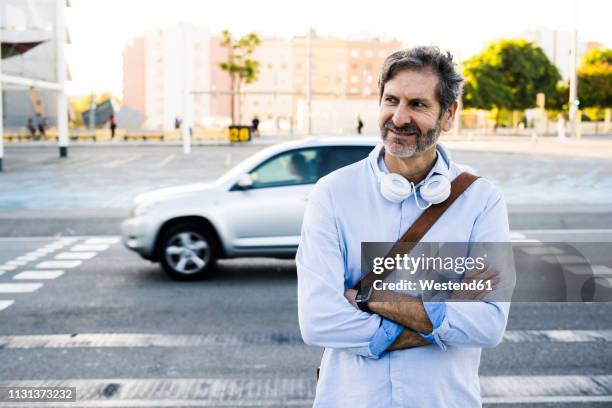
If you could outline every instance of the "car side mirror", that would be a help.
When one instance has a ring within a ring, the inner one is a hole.
[[[253,181],[250,175],[246,173],[240,176],[237,182],[237,185],[240,189],[245,190],[251,188],[253,185]]]

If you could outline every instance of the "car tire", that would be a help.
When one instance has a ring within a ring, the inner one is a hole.
[[[175,226],[166,231],[163,235],[158,246],[158,251],[157,255],[164,270],[172,279],[184,281],[201,279],[214,270],[218,254],[218,250],[210,232],[203,226],[193,223],[184,223]]]

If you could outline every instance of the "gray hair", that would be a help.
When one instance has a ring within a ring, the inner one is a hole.
[[[464,78],[456,71],[452,56],[450,52],[442,53],[438,47],[428,46],[420,46],[394,52],[385,59],[378,83],[379,87],[379,101],[382,100],[385,84],[401,71],[408,70],[420,71],[430,69],[438,76],[439,81],[436,92],[441,108],[440,116],[444,114],[461,95]]]

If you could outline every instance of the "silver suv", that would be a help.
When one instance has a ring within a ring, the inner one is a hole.
[[[299,242],[302,219],[309,193],[318,179],[337,169],[365,158],[377,142],[377,138],[361,137],[339,137],[332,138],[308,139],[271,146],[257,153],[236,166],[213,183],[203,183],[163,189],[143,194],[134,199],[130,218],[122,222],[122,238],[125,246],[151,261],[160,262],[166,272],[175,279],[186,280],[202,278],[214,267],[217,259],[253,256],[279,257],[286,258],[294,256]]]

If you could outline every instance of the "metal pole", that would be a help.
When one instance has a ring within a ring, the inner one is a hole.
[[[572,136],[576,137],[578,132],[577,127],[578,126],[577,119],[577,111],[578,107],[575,102],[578,100],[577,89],[577,36],[578,38],[576,19],[577,5],[576,0],[574,0],[574,30],[573,28],[570,49],[570,62],[569,109],[569,122]]]
[[[4,147],[3,130],[3,96],[2,85],[2,81],[0,78],[0,172],[3,171],[3,165]],[[1,78],[2,66],[2,61],[0,55],[0,76]],[[2,31],[0,27],[0,40],[1,38]]]
[[[307,40],[307,87],[306,91],[307,113],[307,134],[310,135],[312,134],[312,73],[312,27],[309,27],[308,31]]]
[[[191,84],[191,68],[192,60],[191,56],[192,42],[192,35],[187,36],[187,30],[191,28],[189,26],[180,28],[182,39],[182,59],[183,65],[182,92],[182,103],[183,119],[181,127],[181,132],[183,143],[183,150],[184,154],[191,154],[191,133],[192,123],[191,100],[192,96],[190,92]]]
[[[66,37],[65,22],[63,13],[64,7],[64,0],[56,0],[56,10],[57,62],[57,81],[61,88],[57,93],[57,124],[59,151],[60,158],[67,157],[68,151],[68,110],[67,99],[65,93],[66,67],[65,52],[65,41]]]

